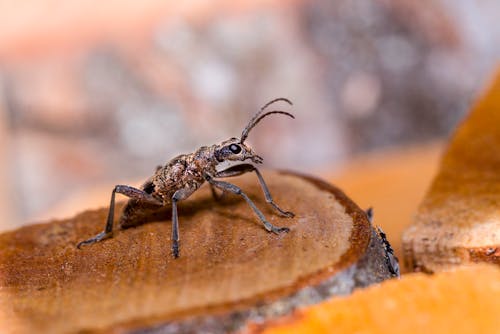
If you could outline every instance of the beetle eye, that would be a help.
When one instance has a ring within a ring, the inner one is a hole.
[[[230,149],[232,153],[237,154],[241,152],[241,148],[240,146],[235,144],[231,144],[229,147],[229,149]]]

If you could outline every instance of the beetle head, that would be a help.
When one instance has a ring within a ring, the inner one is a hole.
[[[217,147],[215,152],[215,156],[218,162],[229,160],[230,161],[243,161],[249,159],[255,163],[262,163],[263,159],[254,152],[251,147],[245,144],[245,140],[246,140],[250,131],[264,118],[273,114],[282,114],[290,117],[295,118],[293,115],[287,112],[276,110],[264,112],[267,107],[276,102],[283,101],[291,105],[292,105],[292,102],[285,98],[276,98],[266,104],[256,113],[243,130],[240,138],[231,138],[220,143]]]
[[[224,141],[218,145],[215,151],[215,156],[218,162],[229,161],[242,161],[250,159],[253,163],[262,163],[263,159],[254,152],[252,148],[244,143],[243,144],[239,138],[231,138]]]

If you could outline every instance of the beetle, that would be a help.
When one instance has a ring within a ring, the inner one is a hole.
[[[385,254],[385,259],[386,265],[392,277],[400,277],[400,272],[399,261],[397,257],[394,253],[394,251],[389,242],[385,233],[380,226],[376,226],[376,232],[383,245]],[[365,212],[370,223],[373,224],[374,217],[373,212],[373,208],[369,207]]]
[[[177,203],[186,199],[197,190],[206,182],[210,184],[213,196],[217,198],[215,188],[241,196],[246,201],[267,231],[278,234],[282,232],[289,232],[289,228],[275,226],[269,222],[249,197],[238,186],[219,179],[222,178],[233,177],[251,172],[255,172],[267,202],[280,214],[286,217],[294,217],[293,213],[280,208],[274,201],[259,169],[250,163],[240,163],[219,171],[216,169],[222,162],[241,162],[249,160],[255,164],[261,164],[263,160],[245,141],[253,128],[264,118],[270,115],[279,114],[295,118],[291,113],[279,110],[265,111],[269,106],[280,101],[293,105],[291,101],[285,98],[277,98],[265,104],[253,117],[242,131],[240,138],[231,138],[210,146],[203,146],[192,153],[180,155],[172,159],[163,166],[158,167],[153,175],[143,183],[139,189],[126,185],[116,185],[112,191],[107,219],[104,231],[89,239],[82,241],[77,244],[78,249],[85,245],[93,244],[113,236],[113,229],[115,201],[115,194],[118,193],[129,197],[119,220],[119,225],[124,228],[136,225],[137,219],[147,211],[156,211],[166,206],[171,206],[172,214],[172,253],[175,258],[179,258],[179,226],[177,210]]]

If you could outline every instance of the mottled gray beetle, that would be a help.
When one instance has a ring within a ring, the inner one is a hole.
[[[377,226],[376,231],[379,237],[383,244],[385,255],[385,261],[390,273],[392,277],[400,277],[400,272],[399,261],[394,252],[394,251],[389,242],[386,235],[382,229],[382,228]],[[369,207],[365,212],[370,223],[373,224],[373,208]]]
[[[218,144],[201,147],[193,153],[180,155],[169,161],[166,165],[158,167],[156,171],[139,189],[126,185],[116,185],[112,192],[107,220],[104,231],[89,239],[79,242],[77,247],[95,243],[112,236],[113,229],[115,198],[115,194],[120,193],[130,198],[123,210],[120,220],[120,227],[126,227],[137,225],[137,218],[146,210],[157,210],[166,206],[172,206],[172,251],[175,258],[179,257],[179,233],[177,209],[177,202],[186,199],[192,194],[206,181],[210,184],[214,197],[216,197],[215,188],[242,196],[263,224],[266,230],[277,234],[290,231],[287,227],[278,227],[271,224],[248,196],[238,186],[217,179],[221,178],[238,176],[250,172],[255,172],[262,188],[267,202],[281,214],[287,217],[294,217],[292,212],[283,210],[274,202],[267,186],[259,170],[254,165],[247,163],[239,164],[217,172],[216,167],[221,163],[227,161],[241,161],[250,160],[257,164],[262,163],[263,159],[254,152],[245,142],[251,129],[265,117],[274,114],[281,114],[294,118],[292,114],[278,110],[263,112],[273,103],[280,101],[293,105],[287,98],[277,98],[264,105],[254,116],[243,130],[240,138],[230,138]]]

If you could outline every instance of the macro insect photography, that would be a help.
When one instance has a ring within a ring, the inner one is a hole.
[[[499,1],[328,0],[144,1],[21,0],[0,2],[0,180],[0,333],[121,333],[125,334],[218,333],[497,333],[500,304],[500,94],[500,5]]]

